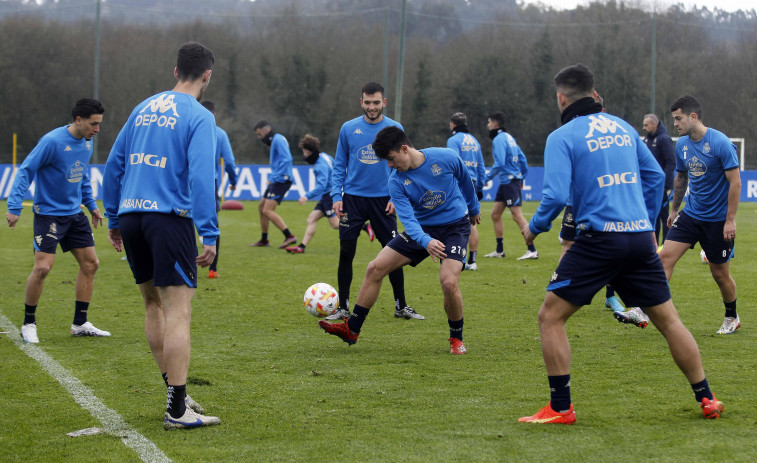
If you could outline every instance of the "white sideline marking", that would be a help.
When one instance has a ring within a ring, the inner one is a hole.
[[[27,355],[35,360],[56,380],[69,392],[78,404],[101,422],[105,431],[110,434],[120,437],[124,444],[135,451],[144,462],[149,463],[172,462],[169,458],[152,442],[130,427],[118,413],[104,405],[93,393],[88,387],[70,373],[42,349],[33,344],[25,343],[22,338],[19,329],[15,327],[8,318],[0,313],[0,327],[9,333],[8,338],[15,343],[17,347]]]

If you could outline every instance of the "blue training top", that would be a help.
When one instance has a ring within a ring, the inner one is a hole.
[[[705,135],[699,142],[692,141],[689,136],[680,137],[676,144],[676,170],[680,172],[688,172],[689,184],[689,192],[687,201],[684,208],[687,214],[696,219],[709,222],[726,220],[728,205],[728,195],[730,184],[725,175],[725,171],[738,168],[739,164],[735,146],[723,133],[708,127]]]
[[[419,245],[425,249],[433,238],[420,227],[450,224],[458,221],[470,212],[472,216],[479,215],[480,205],[470,176],[460,157],[455,151],[447,148],[428,148],[420,150],[425,156],[425,161],[419,167],[403,172],[394,170],[389,179],[389,192],[397,214],[409,236]]]
[[[215,157],[217,138],[214,116],[191,95],[172,91],[167,91],[151,97],[136,106],[118,136],[108,157],[103,178],[103,200],[110,229],[119,228],[118,216],[134,212],[155,212],[192,218],[199,234],[205,244],[214,245],[218,234],[215,195]]]
[[[597,113],[577,117],[551,133],[547,139],[545,150],[545,173],[542,200],[529,224],[530,231],[535,234],[549,231],[553,221],[571,198],[577,231],[586,230],[605,232],[640,232],[654,230],[654,222],[658,214],[664,191],[665,175],[649,150],[640,140],[633,128],[620,118],[606,113]]]
[[[33,211],[37,214],[59,216],[74,215],[82,211],[80,207],[83,203],[91,212],[98,208],[93,196],[88,165],[92,152],[92,143],[83,138],[77,140],[68,130],[68,125],[53,130],[42,137],[36,146],[19,167],[7,201],[9,213],[20,216],[24,194],[36,176]]]
[[[477,192],[482,192],[486,178],[485,165],[480,144],[475,137],[468,133],[462,132],[453,132],[453,136],[448,139],[447,143],[447,147],[456,151],[463,161],[468,170]]]
[[[235,186],[237,182],[237,178],[235,160],[228,136],[224,130],[217,126],[216,125],[217,143],[215,161],[217,167],[216,170],[215,177],[217,184],[221,178],[222,180],[222,170],[220,166],[220,159],[223,158],[224,162],[224,169],[227,173],[229,177],[229,183],[233,186]]]
[[[494,162],[492,167],[486,178],[487,182],[499,174],[499,179],[500,185],[508,184],[513,180],[522,180],[527,175],[528,167],[526,158],[524,154],[514,138],[508,133],[502,130],[496,135],[492,141],[492,151]]]
[[[273,136],[269,154],[270,164],[272,171],[268,179],[271,183],[284,183],[292,180],[292,170],[293,160],[287,140],[283,135],[277,133]]]
[[[374,124],[366,122],[363,115],[344,123],[340,130],[333,174],[331,196],[333,201],[342,201],[342,193],[365,197],[381,197],[389,195],[387,183],[392,169],[388,165],[386,160],[377,157],[372,147],[373,142],[378,132],[382,129],[389,126],[396,126],[402,129],[401,125],[385,116],[380,122]]]
[[[321,152],[318,159],[314,165],[313,170],[316,181],[316,185],[314,189],[306,194],[306,196],[309,200],[322,198],[321,197],[325,194],[330,192],[332,188],[332,174],[334,166],[334,159],[329,155],[327,153]]]

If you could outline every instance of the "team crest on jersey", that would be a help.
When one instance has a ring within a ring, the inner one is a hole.
[[[54,234],[54,235],[58,233],[57,230],[57,226],[55,222],[54,222],[50,224],[49,231],[50,234]]]
[[[706,164],[699,160],[697,156],[693,156],[690,160],[687,160],[686,164],[690,175],[694,177],[699,177],[705,174],[707,170]]]
[[[363,133],[360,128],[358,128],[352,133],[355,134],[360,134],[362,135]]]
[[[442,169],[436,164],[433,164],[431,167],[432,174],[435,176],[439,175],[442,173]]]
[[[34,238],[38,246],[41,245],[42,241],[42,236],[40,235],[36,235]]]
[[[413,182],[413,181],[409,179],[405,179],[404,181],[404,185],[406,186],[412,184]]]
[[[66,147],[64,149],[65,152],[69,152],[73,150],[72,149],[69,145],[66,145]]]
[[[420,198],[419,203],[421,206],[427,209],[433,209],[442,204],[446,201],[446,193],[443,191],[435,191],[429,190]]]
[[[357,159],[361,162],[365,164],[375,164],[379,162],[379,160],[375,153],[375,152],[370,144],[358,149],[356,153]]]
[[[711,151],[711,146],[710,148],[709,142],[705,142],[703,147],[703,151],[706,155],[707,154]]]
[[[85,172],[86,166],[83,162],[78,160],[68,168],[66,176],[68,182],[72,183],[76,183],[81,181]]]
[[[565,219],[568,222],[572,222],[574,221],[572,213],[567,213]]]

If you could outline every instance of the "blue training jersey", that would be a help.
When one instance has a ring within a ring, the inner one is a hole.
[[[504,131],[500,131],[492,141],[492,151],[494,162],[492,167],[486,178],[486,182],[498,175],[500,185],[507,184],[514,180],[522,180],[527,175],[528,167],[525,155],[524,154],[514,138],[508,133]]]
[[[535,234],[549,231],[552,222],[571,199],[577,231],[590,230],[602,232],[640,232],[654,230],[654,222],[658,214],[664,191],[665,175],[651,153],[630,125],[618,117],[605,113],[596,113],[575,118],[550,134],[545,145],[545,169],[543,197],[535,214],[529,224],[530,231]]]
[[[455,151],[447,148],[427,148],[420,151],[426,156],[422,166],[403,172],[395,170],[391,175],[389,181],[389,192],[397,214],[409,236],[419,245],[425,249],[433,238],[420,227],[450,224],[458,221],[469,213],[473,216],[480,214],[480,207],[472,180],[462,160]]]
[[[310,200],[321,198],[324,194],[331,192],[332,186],[332,174],[334,166],[334,159],[329,155],[327,153],[321,152],[318,159],[314,165],[313,170],[316,181],[316,187],[305,195]]]
[[[680,172],[688,172],[689,184],[689,192],[687,201],[684,207],[684,211],[693,218],[704,221],[722,221],[726,219],[730,184],[725,175],[725,171],[739,167],[739,161],[736,152],[736,148],[726,135],[712,128],[707,128],[705,135],[699,142],[692,141],[689,136],[680,137],[676,144],[676,170]]]
[[[271,183],[284,183],[292,180],[292,170],[293,160],[287,140],[283,135],[277,133],[273,136],[269,154],[270,164],[272,171],[268,179]]]
[[[389,126],[396,126],[402,129],[401,125],[385,116],[380,122],[374,124],[366,122],[363,115],[344,123],[340,130],[335,158],[335,164],[332,180],[333,184],[331,193],[332,201],[342,201],[342,193],[365,197],[381,197],[389,195],[387,183],[392,169],[388,165],[386,160],[377,157],[372,147],[372,143],[380,130]]]
[[[192,96],[184,93],[167,91],[151,97],[136,106],[118,136],[110,152],[103,177],[103,199],[110,229],[119,227],[118,216],[134,212],[152,212],[177,215],[193,219],[196,228],[204,243],[210,245],[215,244],[218,234],[215,195],[215,156],[217,140],[216,127],[213,115]]]
[[[463,161],[468,170],[477,192],[482,192],[486,177],[485,166],[482,151],[480,144],[475,137],[468,133],[462,132],[456,132],[447,140],[447,147],[456,151]]]
[[[43,215],[63,216],[78,214],[81,210],[80,206],[84,204],[90,211],[97,209],[97,205],[94,199],[90,181],[89,162],[92,152],[92,143],[83,138],[77,140],[68,130],[68,125],[53,130],[42,137],[36,146],[19,167],[11,190],[7,200],[8,210],[11,214],[20,215],[24,196],[32,181],[36,178],[33,209],[35,213]]]
[[[224,130],[217,126],[216,125],[217,142],[216,153],[215,157],[216,169],[215,179],[217,184],[219,184],[223,174],[222,170],[226,171],[229,177],[229,182],[233,187],[237,182],[237,178],[235,160],[228,136]],[[222,158],[224,162],[224,168],[221,170],[220,161]]]

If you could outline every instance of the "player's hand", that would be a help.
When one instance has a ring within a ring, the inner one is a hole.
[[[117,252],[121,252],[123,249],[123,243],[122,238],[120,233],[120,229],[108,229],[108,239],[109,241]]]
[[[300,205],[304,205],[308,200],[309,199],[305,196],[301,196],[298,200],[298,202]]]
[[[344,216],[344,213],[342,207],[343,205],[343,201],[334,201],[332,206],[338,217],[340,218]]]
[[[91,221],[93,228],[97,229],[99,225],[102,225],[103,221],[103,217],[99,210],[97,209],[96,209],[91,211]]]
[[[527,245],[532,245],[536,237],[536,235],[531,232],[528,223],[525,223],[521,230],[521,234],[522,234]]]
[[[477,198],[480,202],[483,198],[483,191],[478,191],[476,192]]]
[[[6,217],[8,225],[11,229],[14,229],[16,224],[17,223],[19,219],[19,215],[16,215],[9,212],[6,212]]]
[[[427,250],[432,257],[434,262],[438,262],[437,259],[443,259],[447,257],[446,252],[444,254],[445,246],[440,240],[432,239],[427,246]]]
[[[237,189],[236,185],[230,185],[229,187],[231,191],[235,191]]]
[[[471,225],[476,225],[481,223],[481,215],[480,213],[475,216],[470,217],[470,221]]]
[[[668,217],[667,222],[667,227],[671,229],[672,225],[676,218],[678,214],[678,211],[676,210],[671,210]]]
[[[723,232],[723,236],[725,241],[734,241],[736,234],[736,224],[734,220],[726,220],[724,226]]]
[[[203,253],[196,258],[196,263],[201,267],[206,267],[212,264],[215,258],[216,254],[216,245],[209,245],[203,244]]]
[[[385,209],[386,215],[392,215],[395,213],[395,209],[393,203],[394,202],[389,201]]]

